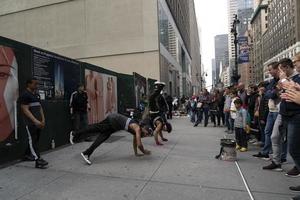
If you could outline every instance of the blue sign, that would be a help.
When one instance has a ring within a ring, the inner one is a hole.
[[[238,37],[239,53],[238,60],[239,64],[246,63],[250,62],[250,48],[248,44],[248,37],[244,36],[240,36],[242,37]]]

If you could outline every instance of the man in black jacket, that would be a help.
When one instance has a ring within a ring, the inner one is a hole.
[[[71,94],[70,103],[70,114],[72,115],[73,119],[74,130],[78,130],[81,128],[85,128],[87,125],[87,111],[89,107],[88,102],[88,98],[87,94],[84,90],[84,86],[80,84],[78,87],[77,91],[76,91]]]

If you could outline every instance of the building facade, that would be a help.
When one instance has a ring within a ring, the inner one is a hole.
[[[2,0],[0,10],[0,35],[55,52],[62,55],[90,63],[122,73],[130,74],[136,72],[146,77],[163,81],[167,83],[167,92],[175,96],[192,93],[192,72],[191,68],[192,62],[191,50],[197,48],[192,45],[199,45],[199,43],[192,44],[190,20],[190,4],[186,4],[181,1],[167,0],[80,0],[73,1],[65,0],[30,1],[22,0]]]
[[[197,21],[197,19],[195,9],[195,5],[193,0],[189,0],[190,6],[190,30],[191,50],[191,55],[192,59],[191,64],[191,74],[192,86],[193,94],[199,94],[199,92],[203,89],[201,83],[203,78],[202,76],[203,72],[201,60],[201,48],[200,50],[201,43],[200,45],[199,27]]]
[[[214,85],[220,81],[220,75],[221,71],[223,68],[223,66],[228,66],[229,64],[228,45],[228,34],[221,34],[223,35],[219,35],[215,36],[214,40],[215,50],[215,64],[216,70],[215,68],[216,73],[214,79],[216,82],[214,83],[213,81],[213,85]]]
[[[264,65],[265,70],[267,65],[273,61],[277,61],[285,57],[291,58],[298,52],[300,52],[300,0],[273,0],[269,1],[268,10],[268,19],[269,27],[267,31],[263,37]],[[264,79],[268,79],[268,76],[265,72]]]
[[[262,0],[264,1],[260,1],[260,4],[258,4],[255,10],[251,20],[252,48],[252,57],[251,62],[255,72],[255,82],[258,83],[264,80],[263,73],[264,75],[264,53],[263,48],[264,44],[263,41],[263,37],[268,29],[268,1],[266,0]]]

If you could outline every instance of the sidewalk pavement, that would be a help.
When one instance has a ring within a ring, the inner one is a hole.
[[[219,153],[219,139],[224,136],[224,129],[209,127],[205,128],[200,125],[196,128],[192,127],[187,118],[173,119],[174,132],[168,135],[169,142],[161,147],[156,147],[152,138],[143,139],[146,148],[152,151],[152,156],[134,157],[132,147],[132,137],[127,133],[122,132],[114,134],[112,138],[96,150],[92,157],[93,165],[89,166],[84,163],[79,154],[91,144],[85,142],[47,153],[43,156],[50,164],[48,170],[41,170],[33,168],[34,163],[23,162],[0,170],[0,200],[7,200],[129,200],[249,200],[250,198],[235,163],[216,160],[214,156]],[[252,158],[252,154],[258,152],[253,146],[248,153],[238,154],[239,164],[255,200],[285,200],[295,195],[288,190],[289,186],[300,184],[300,179],[286,178],[282,172],[267,172],[262,170],[262,166],[269,163],[262,160]],[[292,165],[284,165],[285,170],[289,169]]]

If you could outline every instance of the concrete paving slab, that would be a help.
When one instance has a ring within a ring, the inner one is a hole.
[[[101,199],[106,200],[122,200],[135,199],[138,193],[141,189],[144,186],[145,182],[122,179],[115,179],[107,177],[101,177],[93,175],[86,175],[73,173],[75,174],[66,174],[62,179],[58,179],[45,187],[42,187],[23,197],[19,199],[22,200],[82,200],[97,200]]]
[[[46,185],[65,175],[65,172],[57,171],[38,170],[34,168],[12,166],[4,169],[0,170],[0,200],[12,200],[17,199],[21,196],[30,193],[38,188]]]
[[[247,193],[239,191],[223,190],[211,189],[201,188],[196,186],[192,186],[181,184],[182,185],[177,184],[155,183],[150,182],[144,189],[139,196],[137,200],[151,200],[155,199],[172,200],[176,199],[185,200],[239,200],[243,199],[244,200],[248,200]]]
[[[300,185],[299,179],[295,178],[289,178],[285,176],[285,172],[266,171],[261,168],[264,166],[270,164],[270,161],[266,161],[252,157],[253,152],[248,152],[244,154],[239,154],[239,164],[248,183],[251,190],[260,192],[264,192],[280,194],[293,194],[288,190],[289,186]],[[288,166],[293,167],[290,165],[284,165],[283,168],[289,169]]]
[[[261,193],[255,193],[253,194],[255,199],[256,200],[288,200],[292,197],[298,194],[290,195],[275,194]]]
[[[244,186],[236,169],[234,163],[228,162],[224,162],[217,160],[200,160],[202,159],[197,160],[193,158],[178,156],[169,156],[162,165],[155,175],[153,176],[152,180],[159,181],[163,181],[176,183],[180,183],[201,185],[215,187],[222,187],[231,189],[235,189],[244,190]]]

